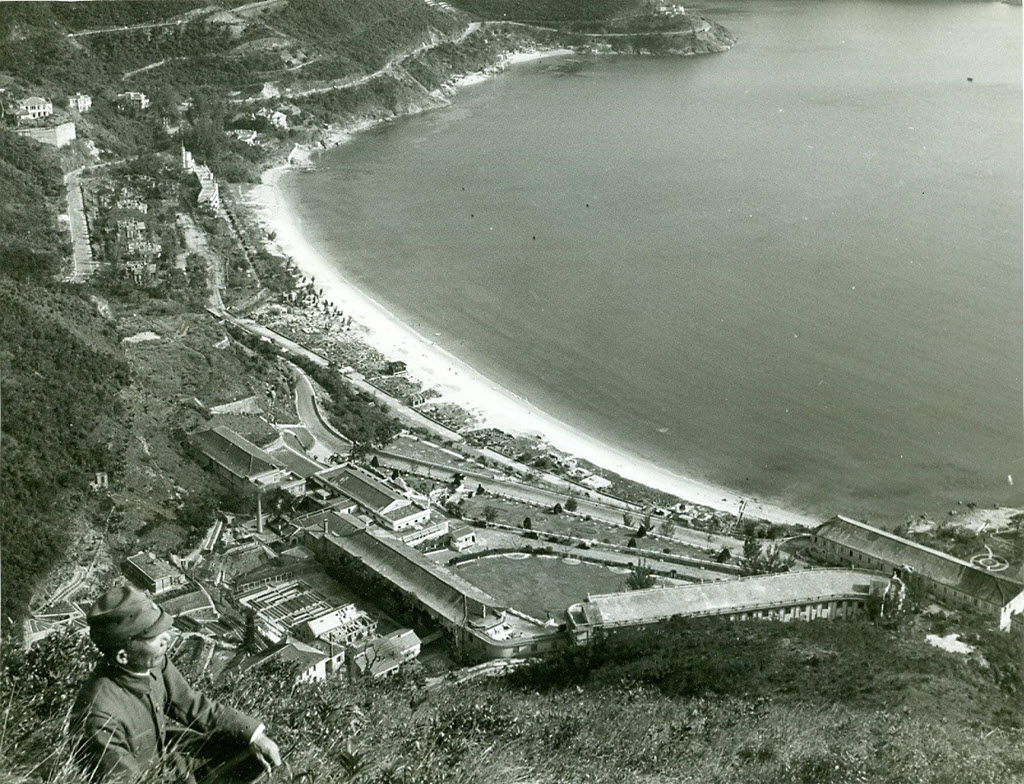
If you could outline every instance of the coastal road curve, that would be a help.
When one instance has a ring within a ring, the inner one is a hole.
[[[331,452],[343,456],[350,454],[353,446],[352,442],[333,429],[320,412],[315,396],[311,381],[305,373],[296,368],[296,377],[295,400],[297,412],[300,422],[311,435]]]
[[[550,506],[572,494],[594,511],[583,512],[597,519],[621,526],[623,510],[639,515],[643,511],[641,506],[612,497],[547,472],[540,474],[538,480],[552,489],[544,489],[512,482],[501,473],[479,474],[489,481],[519,488],[532,494],[525,502]],[[427,417],[371,384],[358,373],[346,374],[342,376],[354,386],[389,406],[391,411],[408,425],[422,428],[445,442],[462,442],[459,449],[469,455],[498,463],[519,475],[536,474],[536,470],[492,450],[469,447],[460,434]],[[326,358],[294,341],[250,319],[237,317],[220,308],[212,307],[207,310],[214,316],[229,322],[253,335],[274,343],[322,367],[330,367],[330,362]],[[738,539],[715,534],[710,540],[731,549],[741,543]],[[700,538],[702,547],[709,546],[706,533],[681,528]],[[435,471],[452,471],[449,467],[422,461],[422,467],[431,467]],[[313,396],[312,386],[307,389],[299,385],[295,394]],[[750,511],[771,520],[759,503]],[[392,455],[393,459],[412,460],[398,455]],[[307,412],[313,402],[304,402]],[[689,543],[682,535],[678,540]]]
[[[424,429],[446,441],[462,441],[461,435],[430,419],[366,381],[361,375],[356,373],[348,374],[338,372],[352,385],[388,406],[394,414],[410,425]],[[257,337],[264,338],[322,367],[327,367],[331,364],[327,359],[292,340],[250,319],[237,318],[221,308],[209,308],[208,311],[217,318],[225,320]]]

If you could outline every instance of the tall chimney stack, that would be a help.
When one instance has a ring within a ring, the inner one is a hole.
[[[257,527],[257,532],[260,534],[264,533],[264,524],[262,506],[262,494],[257,494],[257,515],[256,519]]]

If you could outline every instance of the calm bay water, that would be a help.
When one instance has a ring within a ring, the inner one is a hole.
[[[840,512],[885,523],[953,508],[958,500],[986,505],[1022,502],[1022,219],[1021,9],[1000,4],[911,2],[778,2],[767,0],[691,8],[729,27],[741,40],[728,54],[691,58],[585,58],[578,69],[550,60],[531,63],[459,93],[453,106],[371,131],[325,156],[320,170],[283,181],[312,242],[337,261],[351,280],[480,371],[568,422],[674,470],[825,516]]]

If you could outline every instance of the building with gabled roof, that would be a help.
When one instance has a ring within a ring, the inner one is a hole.
[[[296,476],[284,465],[272,455],[225,426],[216,426],[210,429],[196,432],[189,436],[189,442],[202,458],[227,480],[240,489],[261,492],[277,488],[294,492],[303,489],[305,480]]]
[[[347,604],[306,620],[292,629],[293,633],[299,638],[311,643],[318,640],[337,646],[347,646],[359,640],[371,637],[376,634],[376,622],[353,604]]]
[[[569,634],[578,645],[589,642],[598,630],[608,631],[626,627],[648,626],[676,617],[724,616],[732,620],[771,619],[784,621],[847,618],[863,616],[869,596],[880,596],[887,583],[881,574],[864,571],[844,569],[818,569],[742,578],[733,580],[589,596],[587,601],[569,607]]]
[[[318,647],[296,640],[289,639],[281,642],[272,648],[248,659],[239,666],[239,671],[246,672],[271,661],[295,664],[297,668],[296,681],[308,683],[323,681],[344,662],[344,653],[340,652],[333,657]]]
[[[36,96],[31,96],[21,99],[17,103],[17,114],[19,121],[30,121],[40,119],[49,116],[53,114],[53,106],[51,101],[47,98]]]
[[[461,552],[473,546],[476,542],[475,530],[471,527],[463,525],[450,529],[449,546],[455,550]]]
[[[421,640],[412,629],[400,629],[371,641],[365,641],[348,649],[346,655],[350,676],[367,675],[375,679],[383,677],[397,672],[401,665],[413,660],[420,654]]]
[[[324,470],[324,466],[314,461],[282,442],[276,446],[272,445],[266,451],[278,464],[286,468],[296,476],[306,479]]]
[[[295,519],[304,529],[304,543],[326,567],[368,571],[383,579],[397,592],[451,633],[457,646],[476,651],[489,658],[506,658],[527,653],[541,653],[565,646],[568,640],[560,629],[525,619],[510,612],[490,595],[397,539],[351,515],[334,509],[326,509]]]
[[[329,490],[350,500],[377,522],[392,531],[398,531],[428,522],[430,513],[428,508],[411,500],[370,472],[357,466],[348,465],[322,472],[316,480]]]
[[[962,559],[851,518],[836,516],[815,529],[810,536],[810,553],[824,562],[849,564],[855,567],[874,569],[888,573],[900,567],[909,567],[915,579],[925,590],[939,601],[999,618],[1001,629],[1009,629],[1013,615],[1024,612],[1024,584],[1003,574],[983,570]]]

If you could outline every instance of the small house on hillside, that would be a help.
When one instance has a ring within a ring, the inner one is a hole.
[[[375,640],[362,643],[351,647],[346,653],[350,677],[367,675],[375,679],[396,673],[402,665],[418,657],[421,649],[421,640],[412,629],[399,629]]]
[[[74,95],[69,97],[68,102],[69,109],[77,111],[80,113],[86,113],[91,109],[92,103],[91,95],[77,93]]]
[[[239,666],[240,672],[247,672],[270,661],[277,661],[297,666],[296,681],[302,683],[322,682],[344,662],[344,653],[339,653],[335,659],[318,647],[295,640],[285,640],[271,649],[249,659]]]
[[[145,93],[136,91],[129,91],[116,95],[117,104],[124,110],[131,110],[142,111],[149,107],[151,101]]]
[[[18,101],[17,108],[17,115],[20,122],[37,120],[49,116],[53,114],[53,106],[51,101],[47,98],[36,96],[30,96]]]

